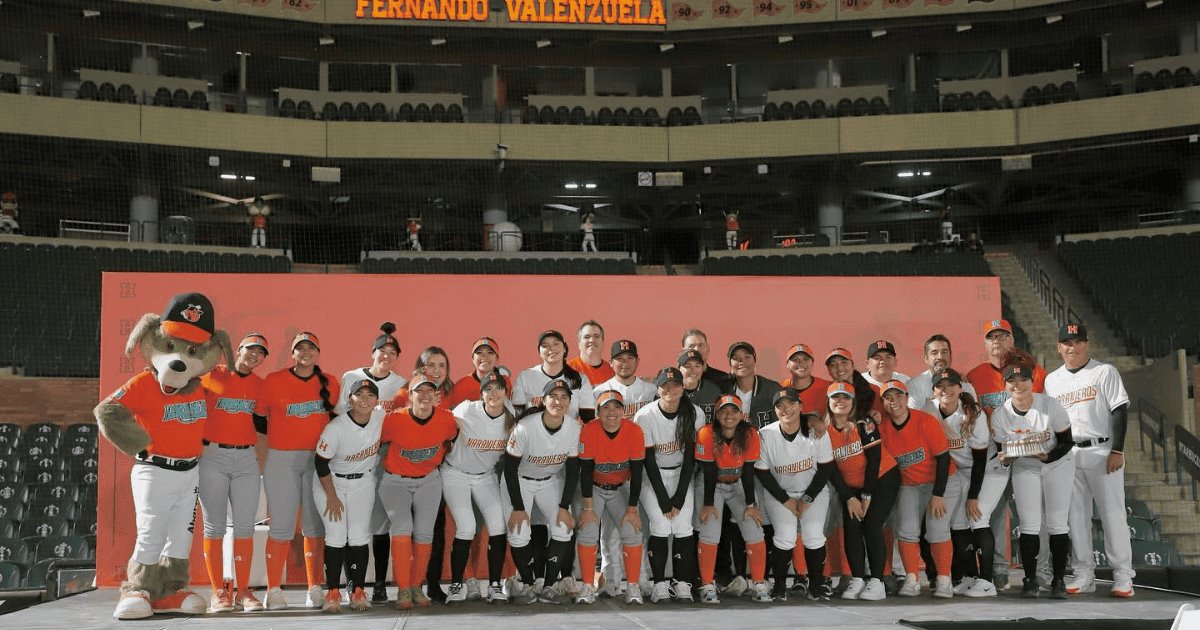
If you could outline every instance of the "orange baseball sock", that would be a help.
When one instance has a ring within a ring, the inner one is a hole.
[[[223,539],[219,538],[211,538],[205,537],[203,540],[203,554],[205,564],[212,588],[214,592],[223,587],[224,583],[223,566]]]
[[[919,574],[921,567],[920,550],[919,543],[900,541],[898,543],[901,559],[904,565],[904,569],[907,574]]]
[[[719,547],[715,544],[700,542],[698,545],[699,565],[699,569],[701,581],[701,585],[713,584],[714,580],[715,566]]]
[[[595,579],[596,553],[597,547],[593,545],[585,545],[581,543],[577,545],[577,552],[580,569],[582,583],[587,584],[593,584]]]
[[[413,542],[413,557],[410,569],[411,572],[410,585],[419,587],[424,582],[432,549],[432,543],[419,543]]]
[[[304,558],[309,590],[314,586],[325,584],[324,565],[324,540],[320,538],[309,537],[305,536],[303,540]]]
[[[636,584],[640,578],[641,561],[643,550],[643,546],[639,544],[632,546],[623,546],[623,558],[628,584]]]
[[[807,562],[805,556],[805,548],[798,539],[797,543],[791,551],[793,568],[797,577],[802,578],[807,576],[808,572]],[[777,575],[775,579],[779,579]]]
[[[844,552],[844,546],[843,529],[839,527],[834,529],[827,538],[826,548],[827,550],[827,559],[824,568],[824,573],[825,577],[831,577],[834,573],[835,569],[840,570],[839,575],[848,576],[850,573],[845,567],[847,563]]]
[[[746,544],[746,552],[752,582],[761,582],[765,580],[766,560],[766,548],[765,541],[760,541]]]
[[[393,578],[399,588],[406,589],[413,585],[411,580],[413,560],[413,544],[410,536],[391,536]]]
[[[291,541],[284,541],[268,538],[265,549],[266,567],[266,575],[268,588],[281,587],[284,568],[290,551]]]
[[[931,554],[934,560],[936,570],[938,576],[949,576],[951,573],[951,567],[953,555],[953,545],[951,541],[945,541],[938,543],[931,543]]]
[[[233,543],[234,561],[234,571],[237,588],[243,591],[248,591],[250,588],[250,577],[253,555],[253,538],[236,538]]]

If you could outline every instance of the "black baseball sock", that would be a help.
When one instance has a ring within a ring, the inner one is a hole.
[[[487,549],[488,559],[488,564],[489,582],[496,583],[501,582],[507,541],[504,534],[497,535],[489,536]]]
[[[665,572],[668,555],[668,540],[666,537],[654,536],[650,536],[648,540],[647,549],[648,560],[650,565],[651,578],[653,582],[665,581]],[[629,579],[634,579],[632,575]]]
[[[568,556],[568,552],[572,546],[570,541],[551,540],[548,546],[545,562],[546,563],[544,572],[545,578],[543,588],[548,588],[557,582],[559,578],[558,576],[564,572],[562,565],[566,562]]]
[[[1019,537],[1019,543],[1021,559],[1026,580],[1035,580],[1037,572],[1037,562],[1040,543],[1038,534],[1029,534],[1021,533]]]
[[[533,569],[535,578],[544,578],[544,571],[549,535],[548,527],[544,525],[531,525],[530,548],[531,546],[533,557]]]
[[[970,530],[952,530],[951,535],[953,550],[951,572],[952,582],[957,583],[964,577],[976,577],[977,573],[975,558],[973,554],[971,534]]]
[[[349,582],[352,582],[355,587],[365,587],[366,575],[369,556],[369,545],[360,545],[358,546],[346,546],[344,554],[344,560],[346,576]]]
[[[326,587],[329,589],[335,589],[340,588],[343,567],[344,551],[344,547],[335,547],[327,545],[325,547],[324,560],[326,576]]]
[[[527,585],[532,585],[535,579],[534,568],[534,556],[532,548],[532,543],[521,546],[511,546],[510,551],[513,561],[522,582]]]
[[[994,536],[990,527],[972,530],[972,535],[975,551],[972,555],[972,562],[978,562],[978,578],[993,582],[993,559],[995,548]]]
[[[673,575],[676,581],[696,584],[695,575],[697,571],[695,559],[696,542],[695,535],[685,537],[676,537],[673,542],[673,559],[672,563]]]
[[[473,540],[461,540],[456,537],[453,541],[451,551],[451,583],[463,583],[463,576],[470,554],[470,550]]]
[[[808,571],[809,587],[810,592],[819,592],[817,589],[824,584],[824,567],[826,556],[826,546],[815,549],[811,549],[805,548],[804,553]]]
[[[772,571],[775,579],[773,591],[774,595],[786,594],[786,580],[789,570],[789,565],[791,561],[791,550],[785,550],[775,549],[773,553],[769,558]]]
[[[576,546],[576,537],[573,531],[572,536],[565,549],[564,555],[560,559],[560,579],[564,579],[573,576],[573,568],[575,560]]]
[[[376,585],[383,585],[387,583],[389,577],[388,573],[391,548],[391,539],[390,534],[376,534],[372,536],[371,552],[374,558],[374,565],[375,581]]]
[[[1051,556],[1053,576],[1054,580],[1060,580],[1064,579],[1067,561],[1071,550],[1070,535],[1065,533],[1063,534],[1053,534],[1049,536],[1049,545]]]

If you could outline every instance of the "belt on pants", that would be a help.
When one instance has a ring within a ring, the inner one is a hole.
[[[336,477],[350,480],[359,479],[370,473],[358,473],[346,474],[332,473]]]
[[[609,491],[615,491],[620,489],[624,484],[608,484],[594,483],[593,485],[598,488]]]
[[[413,476],[398,474],[394,475],[396,476],[407,479],[422,479],[428,476],[428,474],[425,475]]]
[[[222,449],[233,449],[237,450],[248,449],[253,448],[254,445],[235,445],[211,442],[207,440],[202,440],[203,445],[207,446],[210,445],[214,445]]]
[[[675,470],[681,468],[681,465],[678,465],[674,466],[659,466],[660,470]]]
[[[149,455],[145,450],[137,455],[137,461],[159,467],[167,470],[176,471],[188,471],[196,467],[199,462],[199,458],[171,458],[154,455]]]
[[[553,475],[537,478],[525,476],[521,476],[522,479],[524,479],[537,482],[544,481],[551,479]]]
[[[740,477],[739,479],[735,479],[730,481],[726,481],[718,480],[718,483],[726,485],[732,485],[739,484],[741,480]]]
[[[1105,437],[1088,440],[1076,441],[1075,440],[1074,445],[1079,448],[1087,448],[1100,445],[1109,442],[1111,438]]]

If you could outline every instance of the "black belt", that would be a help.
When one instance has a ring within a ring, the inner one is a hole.
[[[359,479],[370,473],[360,473],[344,474],[332,473],[336,477],[350,480]]]
[[[681,465],[678,465],[674,466],[659,466],[660,470],[673,470],[681,468]]]
[[[137,457],[137,461],[159,467],[168,470],[181,472],[190,470],[196,467],[199,462],[199,458],[192,458],[188,459],[178,458],[170,458],[154,455],[150,455],[143,450]]]
[[[731,481],[724,481],[718,480],[718,484],[719,483],[727,485],[732,485],[740,483],[741,479],[739,478]]]
[[[407,479],[422,479],[428,476],[428,474],[424,475],[416,476],[412,476],[396,474],[396,476]]]
[[[613,491],[619,490],[624,484],[608,484],[594,483],[593,485],[596,487],[604,490]]]
[[[1074,445],[1079,448],[1086,448],[1103,444],[1110,441],[1110,437],[1104,437],[1089,440],[1075,441]]]
[[[529,477],[525,476],[521,476],[522,479],[539,482],[544,481],[551,479],[553,475],[537,478]]]
[[[211,442],[207,440],[202,440],[203,445],[207,446],[210,445],[214,445],[219,448],[226,449],[233,449],[237,450],[248,449],[253,448],[254,445],[234,445],[218,443]]]

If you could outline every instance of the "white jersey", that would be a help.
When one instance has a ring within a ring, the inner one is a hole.
[[[862,372],[861,375],[865,378],[868,383],[877,387],[882,387],[883,382],[877,380],[872,377],[869,372]],[[896,380],[901,382],[907,384],[911,377],[897,371],[893,373],[892,378],[887,380]]]
[[[604,391],[616,391],[621,394],[624,400],[625,408],[624,417],[630,419],[642,408],[657,398],[657,387],[643,379],[637,377],[631,385],[623,385],[616,376],[596,386],[593,391],[595,396]]]
[[[1002,446],[1006,441],[1028,438],[1032,435],[1039,435],[1042,439],[1046,452],[1050,451],[1058,444],[1055,434],[1070,427],[1070,420],[1068,414],[1054,398],[1040,393],[1034,393],[1032,406],[1023,416],[1014,410],[1011,398],[995,409],[991,417],[992,431],[992,438]]]
[[[1045,384],[1045,393],[1056,399],[1065,409],[1070,417],[1073,437],[1081,440],[1112,437],[1112,411],[1130,401],[1118,371],[1113,365],[1093,360],[1074,373],[1062,366],[1046,377]]]
[[[579,452],[580,436],[582,425],[574,416],[566,415],[561,427],[552,433],[543,424],[543,414],[539,412],[523,418],[514,429],[508,441],[506,453],[522,459],[517,471],[520,476],[538,479],[554,475],[562,470],[568,458],[577,457]]]
[[[959,470],[969,470],[973,465],[973,457],[972,450],[981,450],[988,449],[991,443],[991,437],[986,416],[981,407],[970,427],[966,426],[966,419],[962,403],[949,417],[943,414],[937,401],[931,400],[923,410],[940,422],[948,439],[951,457]]]
[[[382,379],[377,378],[370,374],[367,367],[347,371],[342,377],[339,398],[334,408],[335,413],[345,413],[349,408],[348,398],[351,393],[350,388],[359,380],[368,379],[374,382],[379,389],[379,406],[386,411],[391,411],[392,402],[401,389],[407,384],[407,380],[398,374],[392,372]]]
[[[495,419],[489,416],[482,401],[465,401],[454,408],[453,413],[457,420],[459,432],[452,449],[445,459],[445,464],[461,472],[472,474],[479,474],[493,471],[500,457],[504,453],[509,436],[505,429],[505,413]]]
[[[655,461],[659,468],[670,468],[682,465],[684,458],[683,444],[678,441],[676,431],[677,419],[668,419],[663,413],[658,403],[644,406],[632,419],[643,431],[645,448],[655,448]],[[692,431],[694,435],[706,422],[706,416],[701,408],[693,404],[696,419]],[[680,404],[692,404],[686,398]]]
[[[332,473],[342,475],[371,473],[375,467],[380,444],[380,437],[384,418],[386,413],[377,406],[372,412],[367,424],[360,426],[346,413],[339,415],[324,428],[317,445],[316,454],[330,461],[329,467]]]
[[[912,409],[924,410],[933,398],[932,372],[928,370],[909,379],[906,383],[909,393],[908,407]],[[961,384],[962,391],[968,393],[978,401],[975,389],[969,382],[963,380]]]
[[[551,376],[546,374],[540,364],[524,370],[519,373],[512,388],[511,402],[515,405],[522,406],[528,406],[531,400],[542,397],[544,388],[552,379],[561,378],[561,374]],[[584,374],[580,374],[581,386],[572,391],[571,401],[567,412],[569,416],[578,417],[580,409],[595,409],[595,402],[592,385]]]
[[[819,438],[809,438],[798,432],[790,442],[784,435],[780,421],[775,421],[760,429],[760,457],[755,463],[755,469],[770,471],[782,487],[789,495],[798,496],[806,490],[815,475],[817,465],[834,461],[832,447],[827,431]]]

